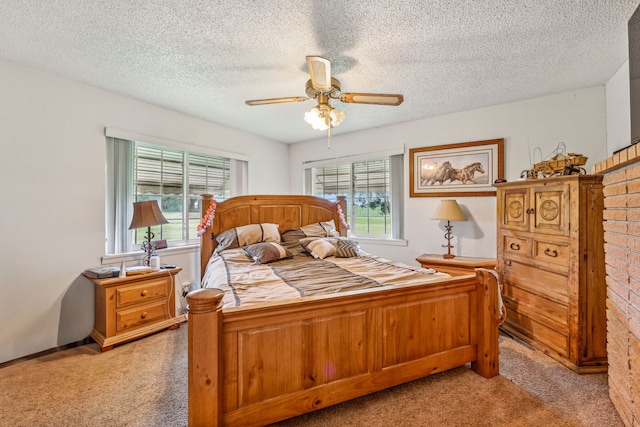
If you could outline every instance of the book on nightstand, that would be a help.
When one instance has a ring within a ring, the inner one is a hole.
[[[151,267],[147,266],[132,266],[134,267],[129,267],[125,269],[127,277],[128,276],[143,274],[149,273],[153,271]]]

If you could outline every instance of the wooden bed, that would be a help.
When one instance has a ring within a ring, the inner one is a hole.
[[[469,363],[477,373],[487,378],[498,375],[498,325],[500,321],[497,279],[488,271],[478,270],[476,275],[461,276],[423,285],[390,287],[303,298],[297,300],[221,309],[222,291],[215,289],[201,289],[188,294],[188,329],[189,387],[188,418],[190,426],[241,425],[265,425]],[[203,269],[214,249],[215,241],[212,235],[233,227],[249,224],[270,222],[279,224],[281,230],[333,219],[341,234],[347,234],[334,203],[311,196],[258,195],[237,197],[217,204],[214,221],[202,238],[201,257]],[[202,211],[208,210],[212,198],[204,196]],[[345,213],[344,199],[338,201]]]

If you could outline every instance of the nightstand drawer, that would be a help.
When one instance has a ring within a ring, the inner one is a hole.
[[[159,298],[166,298],[170,293],[171,283],[169,277],[161,277],[152,280],[148,280],[141,284],[124,287],[116,289],[116,307],[120,308],[153,300]]]
[[[121,310],[116,313],[116,331],[121,332],[127,329],[134,328],[148,323],[152,323],[156,321],[165,319],[169,317],[168,308],[168,302],[166,301],[159,301],[153,304],[149,304],[142,307],[136,307],[135,309]]]

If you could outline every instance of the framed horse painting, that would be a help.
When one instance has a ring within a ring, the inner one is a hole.
[[[478,141],[410,149],[410,197],[434,197],[451,196],[453,192],[458,196],[488,196],[497,194],[493,184],[495,180],[504,177],[504,139],[495,139],[491,140]]]

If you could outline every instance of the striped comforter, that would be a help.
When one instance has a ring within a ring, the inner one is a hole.
[[[280,301],[305,297],[394,285],[413,285],[448,279],[449,275],[380,258],[363,252],[360,257],[344,258],[329,257],[324,259],[316,259],[303,252],[297,254],[292,258],[265,264],[255,264],[244,252],[242,248],[223,250],[210,258],[202,283],[202,288],[218,288],[224,291],[223,306],[228,307],[259,303]]]

